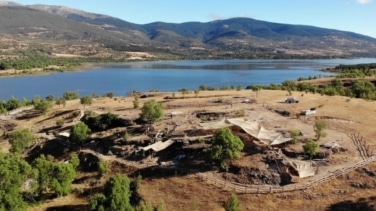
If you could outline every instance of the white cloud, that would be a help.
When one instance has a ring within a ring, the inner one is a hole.
[[[215,14],[210,14],[209,17],[211,21],[223,20],[221,19],[224,19],[220,16]]]
[[[373,1],[371,0],[357,0],[358,3],[363,4],[367,4]]]

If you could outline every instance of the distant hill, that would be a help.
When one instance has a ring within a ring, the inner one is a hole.
[[[92,43],[85,46],[99,46],[97,51],[118,52],[140,51],[155,54],[161,53],[174,55],[180,58],[194,59],[239,58],[249,59],[256,58],[321,58],[344,57],[376,57],[376,39],[356,33],[309,26],[274,23],[247,18],[235,18],[204,23],[196,22],[189,22],[180,24],[157,22],[146,24],[136,24],[106,15],[90,13],[80,10],[60,6],[40,5],[19,6],[9,3],[0,7],[0,32],[4,35],[15,36],[29,39],[35,42],[41,39],[53,40],[55,46],[63,41]],[[67,47],[54,47],[65,52]]]

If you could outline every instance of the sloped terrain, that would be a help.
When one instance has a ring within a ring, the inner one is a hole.
[[[372,57],[376,55],[376,39],[355,33],[309,26],[274,23],[247,18],[234,18],[203,23],[199,22],[189,22],[177,24],[173,23],[156,22],[147,24],[135,24],[108,15],[96,14],[60,6],[39,5],[21,6],[9,5],[0,6],[0,33],[4,36],[14,36],[24,39],[30,39],[41,45],[45,45],[48,40],[61,47],[59,50],[65,51],[73,44],[65,42],[70,41],[77,43],[84,42],[88,45],[97,45],[106,48],[108,53],[113,54],[110,50],[118,52],[131,51],[173,55],[181,59],[236,58],[246,59],[261,58],[309,58],[350,57]],[[9,45],[17,46],[13,43],[8,42]]]

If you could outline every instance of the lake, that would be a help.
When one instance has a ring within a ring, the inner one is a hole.
[[[324,68],[331,67],[341,64],[376,63],[376,58],[360,58],[358,59],[337,59],[315,60],[215,60],[193,61],[149,62],[136,62],[112,64],[86,71],[82,71],[58,73],[54,73],[47,75],[25,76],[0,78],[0,100],[7,100],[13,97],[20,99],[26,98],[31,99],[37,96],[45,97],[50,94],[60,98],[65,91],[73,91],[77,92],[82,96],[94,94],[101,95],[112,91],[116,96],[124,96],[132,90],[141,91],[157,90],[162,91],[177,91],[183,88],[191,90],[197,89],[201,85],[216,87],[241,85],[245,87],[249,85],[268,85],[272,83],[279,84],[286,80],[295,80],[300,77],[317,76],[323,76],[331,74],[319,71]]]

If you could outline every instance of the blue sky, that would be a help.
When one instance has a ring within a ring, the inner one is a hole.
[[[35,4],[60,5],[80,9],[85,11],[109,15],[134,23],[142,24],[160,21],[174,23],[179,23],[191,21],[208,22],[213,20],[233,18],[234,17],[247,17],[266,21],[282,23],[308,25],[354,32],[370,36],[376,38],[376,0],[231,0],[128,0],[14,0],[14,2],[26,5]]]

